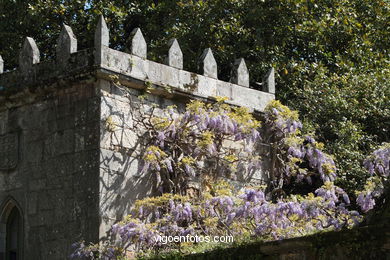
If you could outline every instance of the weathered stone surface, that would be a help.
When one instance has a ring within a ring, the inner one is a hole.
[[[265,108],[269,102],[275,98],[273,94],[269,93],[265,95],[257,95],[258,91],[248,88],[240,88],[242,89],[233,88],[233,98],[234,102],[237,102],[237,104],[243,105],[250,108],[254,108],[259,111],[264,111]]]
[[[267,73],[263,79],[262,85],[263,89],[263,91],[273,94],[275,94],[275,78],[274,73],[275,75],[274,68],[271,68]]]
[[[33,38],[29,37],[26,37],[21,51],[19,57],[19,66],[21,71],[27,73],[31,69],[32,65],[40,62],[40,53],[38,48]]]
[[[208,48],[204,50],[200,58],[199,66],[200,70],[200,74],[201,73],[205,76],[217,79],[218,78],[217,65],[211,49],[209,48]]]
[[[140,28],[135,28],[131,33],[129,39],[129,43],[131,43],[131,45],[129,49],[131,54],[142,58],[145,59],[147,58],[147,47],[146,42]]]
[[[65,24],[63,24],[62,27],[57,43],[56,50],[56,54],[57,61],[62,62],[62,63],[66,62],[69,57],[71,53],[77,52],[77,40],[71,28]]]
[[[16,167],[18,162],[18,147],[19,149],[18,141],[18,137],[17,133],[10,133],[0,137],[0,170],[8,170],[12,169]]]
[[[87,102],[91,100],[97,100],[94,96],[87,95],[88,84],[84,84],[81,88],[76,82],[75,86],[70,85],[65,88],[56,88],[32,103],[26,103],[11,110],[0,111],[0,166],[7,160],[5,164],[10,165],[10,156],[19,155],[16,167],[4,169],[0,169],[0,205],[2,205],[11,197],[17,201],[20,206],[24,221],[24,255],[31,256],[31,259],[65,259],[71,254],[71,244],[83,237],[90,241],[97,241],[98,237],[99,219],[98,203],[99,191],[99,136],[100,102]],[[77,126],[71,118],[84,118],[88,111],[95,121],[89,121],[81,135],[85,140],[84,145],[78,144],[75,152],[76,140],[76,134],[81,126]],[[19,144],[11,141],[17,138],[12,138],[17,132]],[[49,243],[53,246],[51,250],[43,250]],[[67,126],[61,129],[56,128],[62,124]],[[4,212],[0,208],[0,215]],[[89,143],[89,149],[85,143]],[[0,217],[0,223],[4,218]]]
[[[0,74],[3,73],[4,69],[4,62],[1,55],[0,56]]]
[[[183,55],[177,39],[171,39],[169,43],[169,48],[168,55],[165,62],[168,65],[179,69],[183,69]]]
[[[8,113],[8,111],[2,111],[4,112],[0,112],[0,135],[4,135],[6,133],[7,129]]]
[[[99,18],[97,26],[95,32],[95,39],[94,44],[95,42],[95,48],[98,49],[102,47],[103,46],[109,46],[109,31],[107,25],[103,16],[101,15]]]
[[[197,79],[197,84],[196,93],[204,97],[211,97],[216,96],[217,92],[217,80],[208,78],[209,77],[202,76],[198,76]]]
[[[179,87],[180,86],[179,77],[180,70],[176,69],[176,68],[160,64],[160,66],[158,66],[161,72],[161,75],[160,80],[163,86],[175,87]],[[149,68],[151,68],[151,66],[149,63]]]
[[[246,64],[243,58],[241,58],[235,60],[232,72],[232,76],[231,81],[232,83],[240,85],[245,87],[249,87],[249,72],[247,68]]]

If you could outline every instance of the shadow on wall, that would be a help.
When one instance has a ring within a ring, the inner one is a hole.
[[[152,174],[148,173],[140,174],[142,170],[142,155],[147,144],[145,143],[148,139],[144,130],[139,121],[139,117],[147,111],[139,111],[139,107],[135,108],[133,101],[137,101],[137,93],[130,97],[123,97],[129,93],[122,93],[119,95],[103,95],[101,99],[102,106],[101,111],[100,159],[100,212],[102,219],[103,230],[108,231],[112,224],[123,219],[123,217],[129,214],[131,208],[137,199],[141,199],[147,196],[157,195],[156,180]],[[156,97],[150,97],[154,100],[147,100],[146,110],[155,102],[160,109],[172,104],[171,101]]]
[[[142,119],[146,117],[153,109],[155,115],[161,115],[163,109],[173,104],[177,105],[179,111],[184,111],[185,104],[177,102],[158,96],[151,96],[143,101],[142,106],[138,96],[142,93],[133,89],[123,89],[114,83],[107,84],[105,81],[101,96],[100,149],[100,212],[104,228],[102,230],[107,231],[113,223],[122,220],[124,216],[128,215],[136,200],[155,195],[158,193],[156,177],[151,173],[140,174],[142,171],[142,157],[144,150],[148,144],[149,138],[145,128],[142,123]],[[241,187],[250,183],[257,185],[262,185],[268,179],[268,168],[269,146],[265,144],[259,144],[257,148],[263,160],[260,166],[247,174],[237,173],[234,183],[237,187]]]

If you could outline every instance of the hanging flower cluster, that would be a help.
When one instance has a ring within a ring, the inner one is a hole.
[[[327,154],[322,151],[323,144],[315,141],[313,137],[307,136],[303,137],[295,137],[285,138],[284,143],[288,146],[287,153],[287,162],[284,173],[286,178],[294,175],[298,181],[306,180],[310,185],[312,182],[312,176],[319,176],[323,182],[330,181],[334,181],[336,178],[336,167],[333,159]]]
[[[157,180],[163,192],[172,192],[184,194],[190,179],[201,179],[206,175],[216,178],[229,176],[234,179],[238,170],[243,174],[256,170],[260,163],[260,157],[253,147],[260,136],[258,129],[261,125],[245,107],[232,107],[223,103],[225,98],[216,98],[216,104],[208,104],[198,101],[193,101],[188,104],[184,113],[178,113],[176,107],[170,106],[159,115],[152,114],[143,120],[143,125],[151,137],[150,144],[146,149],[142,173],[150,170],[156,172]]]
[[[214,190],[215,195],[206,194],[205,199],[191,202],[188,197],[166,194],[160,197],[147,198],[137,202],[136,209],[132,216],[113,226],[112,235],[119,237],[120,242],[116,248],[108,246],[100,248],[104,252],[117,252],[116,257],[125,255],[127,250],[135,250],[139,253],[173,250],[180,248],[180,243],[161,243],[157,236],[176,236],[199,235],[207,236],[224,235],[233,235],[236,239],[248,237],[259,238],[266,240],[276,240],[310,234],[322,230],[340,229],[344,227],[351,227],[361,221],[361,217],[358,212],[349,210],[345,207],[349,204],[348,195],[340,188],[335,186],[332,182],[328,182],[313,193],[303,196],[292,196],[288,199],[280,200],[275,203],[266,200],[266,196],[262,190],[257,188],[248,188],[236,193],[230,186],[229,193],[222,190]],[[91,248],[82,245],[77,250],[75,257],[88,255]],[[196,246],[196,242],[186,244],[187,247]]]
[[[390,172],[390,143],[386,143],[373,152],[370,156],[368,156],[364,162],[365,167],[371,176],[372,177],[368,178],[362,191],[357,192],[357,199],[356,201],[364,213],[374,208],[376,199],[380,198],[384,191],[385,187],[385,183],[387,183]]]
[[[373,152],[370,156],[368,156],[364,162],[364,166],[369,172],[371,176],[375,175],[386,178],[389,177],[390,171],[390,143],[386,143]]]
[[[301,136],[301,132],[302,124],[298,117],[298,113],[289,109],[288,107],[283,105],[278,101],[274,100],[269,103],[265,110],[265,125],[268,135],[268,140],[274,150],[275,162],[274,186],[281,189],[284,184],[289,184],[292,180],[300,182],[304,180],[311,185],[313,180],[320,179],[321,183],[336,180],[336,166],[334,161],[331,156],[323,152],[324,145],[310,136]]]
[[[272,132],[278,137],[282,137],[286,136],[290,134],[296,134],[302,128],[302,124],[299,119],[299,115],[298,115],[297,111],[290,110],[287,106],[282,105],[279,100],[272,100],[267,106],[265,110],[265,122],[269,127]]]

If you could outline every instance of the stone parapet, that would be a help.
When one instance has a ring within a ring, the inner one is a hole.
[[[33,88],[37,85],[41,88],[54,82],[88,72],[104,71],[108,74],[115,73],[141,82],[134,87],[143,88],[150,86],[162,87],[170,93],[191,95],[195,97],[207,98],[215,96],[225,96],[229,98],[228,103],[240,106],[245,106],[253,110],[263,111],[267,103],[275,97],[275,90],[274,69],[270,70],[263,80],[262,85],[264,92],[249,88],[249,73],[243,58],[237,59],[233,67],[231,82],[218,80],[218,74],[217,63],[210,48],[205,49],[199,61],[199,70],[202,74],[182,70],[184,58],[177,39],[173,39],[168,43],[169,47],[165,64],[158,63],[147,59],[147,45],[140,28],[134,29],[129,40],[128,53],[119,51],[109,48],[109,29],[104,19],[101,15],[95,32],[95,45],[93,49],[77,51],[77,40],[70,27],[64,24],[57,42],[56,59],[40,62],[40,52],[34,40],[30,36],[26,38],[19,56],[19,66],[16,70],[3,72],[3,61],[0,56],[0,98],[9,97],[28,88]]]

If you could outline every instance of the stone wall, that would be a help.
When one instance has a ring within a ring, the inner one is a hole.
[[[134,117],[144,111],[134,111],[133,104],[139,101],[138,96],[148,88],[151,92],[146,102],[146,109],[155,103],[160,110],[168,105],[175,104],[181,109],[189,99],[199,99],[207,102],[213,100],[213,96],[227,96],[229,104],[236,106],[247,106],[259,116],[267,103],[274,98],[275,86],[273,68],[268,72],[263,81],[264,92],[249,88],[249,74],[243,59],[238,59],[234,64],[231,82],[218,81],[217,64],[210,49],[206,49],[201,58],[200,66],[202,75],[183,70],[183,55],[176,40],[170,41],[166,64],[160,64],[147,59],[147,46],[139,28],[133,31],[129,53],[120,52],[109,48],[109,31],[102,16],[95,31],[95,45],[93,49],[77,51],[77,40],[70,27],[63,25],[58,42],[56,60],[40,61],[39,51],[33,39],[27,36],[20,54],[20,68],[3,73],[3,62],[0,56],[0,225],[0,260],[4,244],[5,209],[8,202],[15,202],[21,213],[23,221],[23,249],[24,259],[65,259],[70,253],[72,243],[81,239],[93,242],[104,239],[110,226],[127,214],[135,200],[153,194],[153,186],[149,175],[140,176],[140,130],[134,124]],[[262,179],[267,163],[266,157],[258,178]],[[113,128],[107,128],[108,120],[113,124]]]
[[[98,210],[98,182],[99,152],[98,148],[99,126],[99,97],[96,95],[94,85],[80,82],[69,87],[38,98],[30,103],[19,106],[10,107],[0,112],[0,141],[2,157],[0,159],[0,203],[6,203],[11,198],[19,204],[23,216],[24,226],[24,239],[25,259],[63,259],[64,255],[70,254],[70,246],[76,239],[96,240],[99,235],[95,227],[99,225]]]

